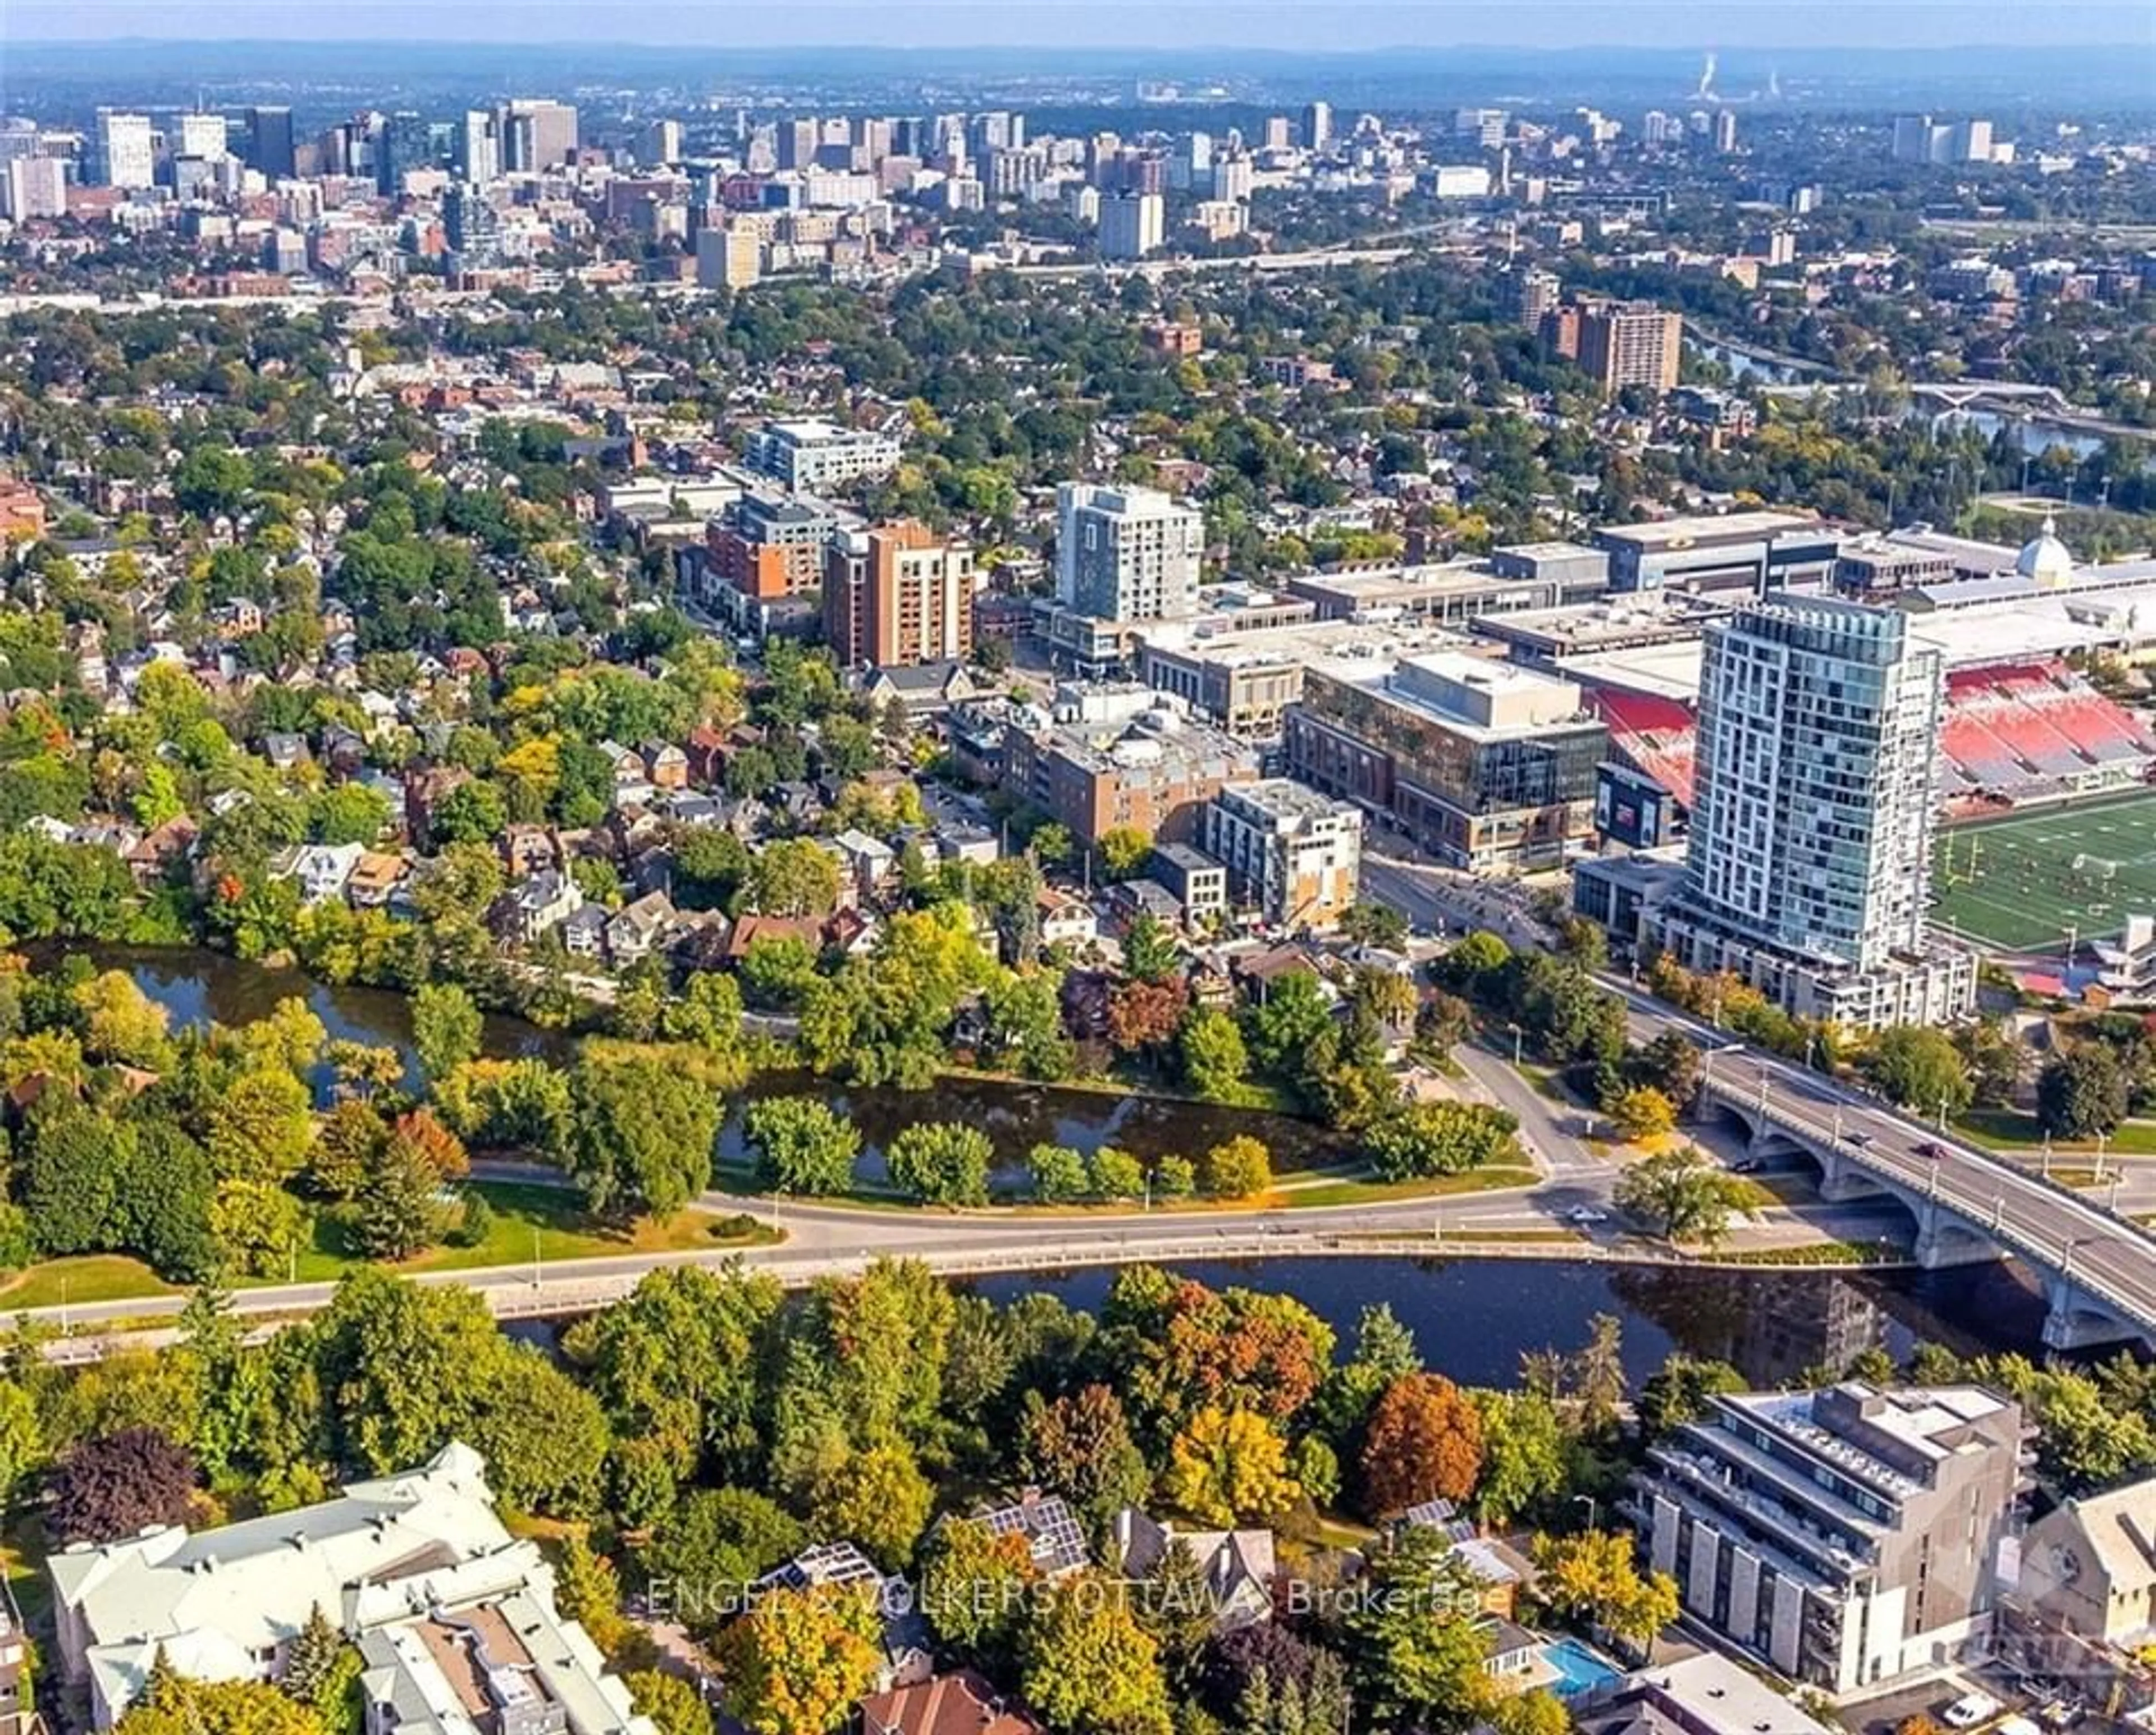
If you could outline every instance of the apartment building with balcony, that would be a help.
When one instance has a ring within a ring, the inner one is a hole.
[[[2023,1416],[2015,1403],[1976,1386],[1885,1390],[1851,1380],[1821,1390],[1717,1395],[1699,1418],[1656,1443],[1627,1499],[1653,1568],[1676,1578],[1687,1615],[1736,1650],[1789,1677],[1843,1694],[1980,1654],[1989,1645],[2000,1591],[2001,1551],[2015,1535],[2026,1467]]]

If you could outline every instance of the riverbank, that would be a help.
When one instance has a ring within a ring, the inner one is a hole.
[[[372,1266],[398,1276],[501,1270],[517,1264],[543,1277],[545,1267],[629,1255],[737,1250],[775,1245],[781,1237],[771,1226],[746,1216],[695,1206],[661,1223],[644,1219],[618,1230],[591,1220],[572,1190],[532,1182],[480,1180],[463,1184],[466,1190],[485,1200],[491,1216],[485,1238],[468,1246],[442,1245],[398,1263],[371,1261],[340,1246],[341,1226],[327,1216],[317,1219],[314,1244],[298,1255],[282,1277],[236,1279],[236,1292],[295,1283],[333,1282],[352,1272]],[[0,1313],[66,1310],[99,1303],[185,1296],[186,1287],[167,1282],[140,1260],[119,1255],[92,1254],[38,1262],[0,1286]]]

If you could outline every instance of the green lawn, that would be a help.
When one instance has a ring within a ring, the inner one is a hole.
[[[2085,939],[2118,931],[2129,912],[2156,907],[2156,793],[2141,791],[2112,799],[1953,827],[1939,836],[1934,861],[1935,921],[2005,951],[2050,951],[2061,947],[2071,929]]]
[[[1396,1182],[1349,1178],[1329,1180],[1313,1186],[1293,1188],[1276,1195],[1276,1202],[1281,1209],[1296,1209],[1385,1203],[1419,1198],[1440,1198],[1533,1185],[1542,1178],[1534,1169],[1523,1167],[1503,1167],[1467,1171],[1463,1174]]]
[[[642,1219],[622,1231],[593,1224],[573,1190],[531,1184],[489,1181],[466,1184],[486,1199],[494,1215],[488,1237],[472,1247],[436,1247],[408,1262],[385,1267],[403,1274],[528,1263],[536,1255],[544,1265],[620,1254],[756,1244],[773,1239],[768,1227],[745,1234],[737,1221],[700,1210],[685,1210],[661,1224]],[[144,1297],[176,1292],[141,1262],[117,1255],[93,1255],[43,1262],[0,1288],[0,1312]],[[300,1282],[330,1282],[364,1263],[344,1248],[338,1225],[325,1217],[317,1221],[316,1245],[300,1256],[292,1276]],[[242,1287],[259,1287],[288,1280],[281,1277],[243,1280]]]
[[[2004,1150],[2033,1153],[2041,1149],[2044,1137],[2034,1115],[2010,1108],[1973,1108],[1956,1120],[1957,1129],[1979,1143]],[[2123,1155],[2156,1156],[2156,1121],[2142,1120],[2125,1122],[2105,1144],[2107,1152]],[[2076,1141],[2054,1140],[2055,1151],[2094,1154],[2097,1149],[2094,1139]]]

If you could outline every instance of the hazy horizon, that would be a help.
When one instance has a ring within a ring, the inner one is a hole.
[[[1279,51],[1316,55],[1453,48],[1563,50],[1587,49],[1783,51],[2148,47],[2156,85],[2156,8],[2141,0],[2076,0],[2061,5],[1890,3],[1818,6],[1794,22],[1786,0],[1578,3],[1317,3],[1090,5],[1067,0],[879,7],[811,3],[765,9],[670,0],[630,8],[592,0],[534,0],[450,8],[391,0],[364,8],[298,8],[266,0],[194,0],[182,11],[157,0],[11,0],[0,26],[0,56],[8,43],[58,46],[114,43],[496,45],[769,49],[808,49]]]

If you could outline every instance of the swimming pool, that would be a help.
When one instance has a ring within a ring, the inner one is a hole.
[[[1550,1689],[1561,1697],[1576,1697],[1617,1677],[1618,1671],[1577,1640],[1566,1638],[1545,1645],[1541,1652],[1542,1661],[1557,1676]]]

